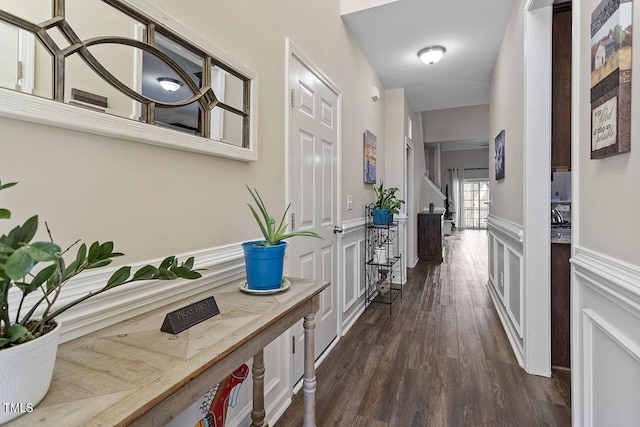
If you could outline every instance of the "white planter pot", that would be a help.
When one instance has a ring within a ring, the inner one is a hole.
[[[49,388],[55,363],[61,329],[61,324],[57,321],[57,327],[50,332],[36,339],[12,348],[0,350],[0,405],[0,425],[32,410],[45,396]]]
[[[380,246],[375,248],[374,257],[374,262],[378,264],[383,264],[387,263],[387,256],[386,249],[384,246]]]

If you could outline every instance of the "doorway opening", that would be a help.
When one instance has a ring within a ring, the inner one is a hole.
[[[464,210],[463,208],[464,216],[463,221],[465,229],[487,229],[487,218],[489,211],[490,194],[489,193],[489,180],[473,180],[465,179],[464,184]]]

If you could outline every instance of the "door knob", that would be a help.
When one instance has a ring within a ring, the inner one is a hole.
[[[343,233],[343,228],[339,226],[335,225],[333,230],[334,234],[341,233]]]

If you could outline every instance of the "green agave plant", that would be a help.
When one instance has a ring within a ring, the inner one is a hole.
[[[263,201],[255,187],[253,190],[247,186],[249,192],[257,205],[258,211],[250,204],[247,204],[252,213],[260,228],[265,240],[264,246],[271,246],[276,245],[281,241],[292,237],[301,236],[323,238],[313,231],[302,231],[286,232],[288,225],[285,221],[288,210],[289,211],[291,204],[288,205],[279,223],[278,227],[275,226],[276,222],[274,218],[270,216],[265,206]]]
[[[64,251],[54,241],[47,225],[47,230],[50,241],[32,242],[38,227],[38,216],[36,215],[27,220],[23,225],[14,227],[8,234],[0,235],[0,350],[32,340],[52,329],[52,321],[59,315],[76,305],[90,298],[122,285],[136,281],[147,280],[172,280],[177,278],[194,279],[201,277],[200,273],[193,270],[194,259],[192,257],[181,263],[173,256],[165,258],[159,266],[145,265],[133,273],[130,266],[121,267],[113,273],[104,286],[60,307],[54,307],[63,289],[71,279],[86,270],[107,266],[116,258],[125,254],[113,251],[114,246],[112,241],[102,243],[94,242],[88,247],[82,242],[68,266],[63,256],[81,241],[77,241]],[[13,321],[9,305],[9,292],[15,288],[22,293]],[[23,307],[27,296],[35,292],[41,295],[31,307]],[[11,211],[0,207],[0,219],[10,219]],[[15,186],[14,182],[4,184],[0,183],[0,191]]]

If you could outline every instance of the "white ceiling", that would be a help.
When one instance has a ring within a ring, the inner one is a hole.
[[[344,20],[386,89],[405,88],[409,101],[416,112],[483,104],[489,103],[490,80],[496,58],[514,2],[509,0],[400,0],[394,2],[343,15]],[[430,45],[444,45],[447,50],[442,60],[434,65],[423,64],[416,55],[419,50]]]

